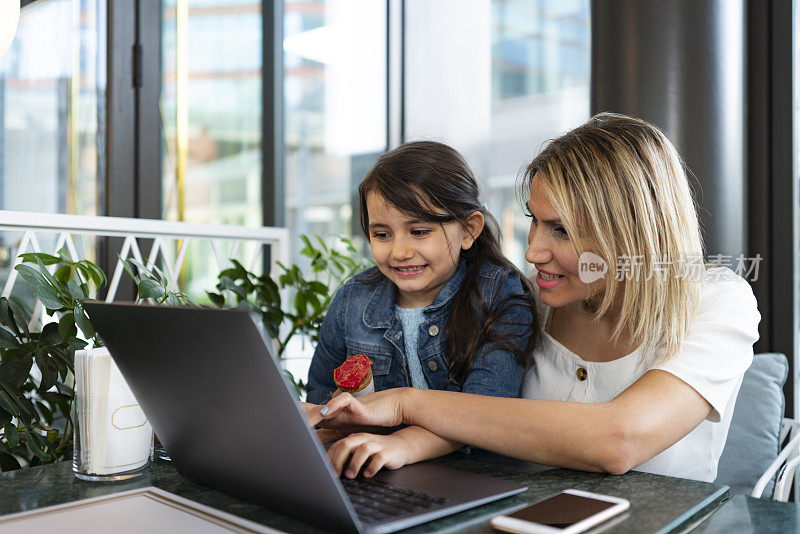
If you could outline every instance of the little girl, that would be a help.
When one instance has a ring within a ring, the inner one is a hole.
[[[480,203],[478,184],[462,156],[448,145],[428,141],[407,143],[381,156],[359,186],[361,227],[368,238],[377,265],[348,281],[336,294],[320,330],[320,337],[309,371],[307,394],[309,403],[326,403],[337,388],[332,373],[349,355],[364,354],[371,359],[375,391],[407,386],[518,398],[527,359],[536,342],[535,304],[525,278],[501,253],[496,221]],[[452,452],[462,444],[444,439],[413,425],[388,435],[353,434],[331,446],[328,453],[339,473],[353,478],[363,466],[368,477],[383,467],[392,469]]]

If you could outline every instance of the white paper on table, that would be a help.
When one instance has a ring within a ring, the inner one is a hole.
[[[150,455],[153,432],[137,401],[105,347],[85,351],[77,351],[75,359],[76,394],[78,409],[80,440],[80,459],[84,470],[90,474],[107,475],[131,470],[145,465]]]

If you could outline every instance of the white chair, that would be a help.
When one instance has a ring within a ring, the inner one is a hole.
[[[761,476],[755,486],[751,495],[753,497],[760,498],[769,482],[778,474],[772,496],[773,500],[787,502],[794,482],[800,488],[800,442],[800,421],[794,419],[784,418],[781,426],[780,443],[788,442],[783,448],[776,459]],[[800,502],[799,492],[795,490],[794,502]]]
[[[778,353],[764,353],[755,355],[752,365],[745,374],[736,401],[726,444],[719,461],[717,482],[728,485],[733,495],[749,495],[787,501],[800,459],[800,422],[783,417],[785,405],[783,387],[788,375],[788,361],[785,355]]]

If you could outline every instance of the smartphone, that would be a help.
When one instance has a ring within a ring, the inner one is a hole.
[[[508,515],[494,517],[491,521],[492,527],[504,531],[522,534],[573,534],[583,532],[629,509],[630,503],[626,499],[578,490],[568,489],[552,497]]]

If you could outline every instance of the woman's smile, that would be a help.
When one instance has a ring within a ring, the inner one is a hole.
[[[565,279],[564,275],[560,275],[553,273],[548,272],[542,269],[538,269],[536,280],[537,285],[542,289],[550,289],[554,288],[560,284]]]

